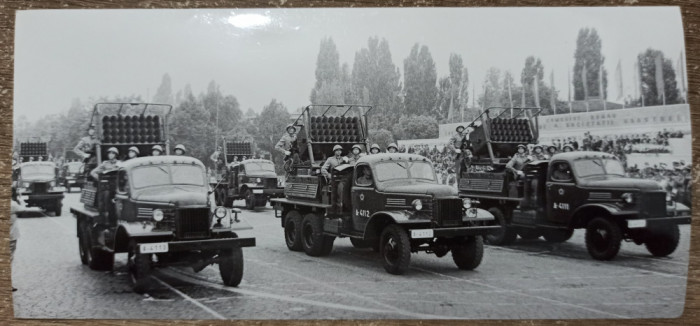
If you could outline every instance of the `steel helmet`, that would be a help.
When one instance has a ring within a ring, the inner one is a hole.
[[[287,125],[285,130],[288,132],[290,131],[290,127],[293,131],[294,132],[296,132],[296,126],[295,128],[294,124],[289,124]]]
[[[358,144],[356,144],[352,146],[353,151],[355,148],[356,148],[361,151],[362,151],[362,147]]]
[[[128,151],[132,151],[136,153],[136,154],[140,154],[140,153],[139,149],[135,146],[133,146],[129,148]]]
[[[398,148],[396,144],[394,143],[392,143],[388,145],[387,149],[389,149],[393,147],[394,149],[398,150]]]
[[[161,152],[161,153],[163,152],[163,148],[159,145],[154,145],[152,148],[152,150],[157,150]]]
[[[333,148],[333,152],[338,151],[336,150],[341,150],[342,152],[343,148],[341,145],[335,145]]]
[[[516,147],[518,148],[522,148],[527,150],[527,146],[524,144],[520,144]]]
[[[380,146],[378,144],[374,143],[375,144],[372,144],[370,149],[375,149],[380,150]]]
[[[456,127],[456,131],[459,132],[461,132],[465,129],[465,127],[461,125],[459,125]],[[462,131],[460,131],[460,127],[462,130]]]
[[[565,145],[564,145],[562,149],[565,150],[568,148],[569,149],[572,151],[574,150],[574,147],[572,145],[568,144],[567,144]]]
[[[110,147],[107,152],[110,153],[114,153],[115,155],[119,155],[119,152],[117,148],[115,147]]]
[[[178,149],[183,151],[183,153],[186,152],[185,146],[181,144],[177,144],[175,147],[175,150],[179,150]]]
[[[540,148],[540,150],[544,150],[543,146],[538,144],[538,145],[533,146],[533,150],[537,148]]]

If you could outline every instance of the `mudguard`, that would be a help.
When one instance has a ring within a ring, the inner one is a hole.
[[[373,223],[374,220],[380,216],[385,215],[389,216],[395,223],[400,224],[430,222],[431,220],[428,216],[418,213],[406,210],[401,210],[399,211],[379,211],[374,213],[370,218],[368,225]]]
[[[117,233],[123,231],[129,238],[134,237],[147,237],[172,236],[173,232],[165,230],[161,231],[153,231],[154,225],[153,223],[142,221],[136,221],[132,222],[120,221]]]
[[[486,221],[495,220],[495,216],[486,210],[479,208],[472,207],[472,208],[467,209],[465,214],[464,214],[462,219],[464,222],[469,221]]]
[[[572,216],[576,216],[578,214],[583,210],[593,208],[597,208],[602,209],[606,211],[613,216],[636,215],[639,213],[634,210],[623,210],[618,206],[614,204],[602,203],[593,203],[591,204],[586,204],[581,206],[577,208],[573,211]]]

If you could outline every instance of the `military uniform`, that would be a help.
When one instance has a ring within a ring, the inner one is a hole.
[[[349,165],[350,164],[356,164],[359,159],[364,156],[362,153],[361,153],[357,155],[351,153],[347,156]]]
[[[515,173],[522,170],[526,163],[530,161],[530,160],[527,155],[528,154],[522,153],[524,154],[516,153],[512,158],[507,164],[506,169]]]
[[[96,179],[98,178],[95,176],[106,171],[116,170],[119,166],[119,161],[115,159],[113,160],[108,160],[104,161],[96,168],[92,170],[90,174]]]
[[[463,151],[469,147],[467,138],[466,140],[464,132],[458,132],[456,131],[450,139],[447,147],[453,151],[460,150],[461,153],[456,153],[454,160],[454,169],[457,176],[461,176],[462,168],[464,164],[464,155]]]
[[[107,213],[105,216],[112,225],[116,223],[116,218],[112,201],[114,194],[115,189],[111,187],[102,188],[99,194],[98,207],[98,211]],[[96,168],[91,171],[90,175],[97,180],[100,173],[103,173],[108,171],[115,170],[119,167],[119,161],[115,159],[113,160],[108,160],[104,161]]]
[[[357,184],[361,186],[369,186],[373,183],[373,179],[372,178],[367,176],[368,175],[364,175],[357,179]]]
[[[553,172],[552,177],[552,179],[556,181],[569,181],[572,179],[571,174],[569,169],[562,171],[558,169],[557,169]]]
[[[327,159],[323,166],[321,171],[323,176],[327,178],[331,177],[330,171],[341,164],[345,164],[343,157],[338,157],[334,156]],[[343,207],[343,203],[346,196],[345,191],[347,181],[347,178],[341,178],[338,180],[336,192],[337,196],[336,205],[338,210],[342,211]]]
[[[97,165],[96,152],[96,147],[100,142],[97,137],[91,136],[84,136],[79,142],[74,149],[74,152],[83,157],[83,161],[87,170],[93,169]]]

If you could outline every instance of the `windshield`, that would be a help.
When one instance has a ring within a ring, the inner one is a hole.
[[[38,175],[40,174],[54,176],[55,170],[54,166],[48,165],[25,165],[21,167],[21,174],[24,175]]]
[[[248,173],[253,172],[263,171],[264,172],[273,172],[275,171],[274,166],[271,162],[251,162],[244,164],[245,168],[245,169]]]
[[[159,165],[155,166],[145,166],[132,169],[132,177],[134,188],[139,188],[166,185],[185,185],[204,186],[203,170],[198,166],[182,165]]]
[[[413,179],[431,181],[435,181],[435,175],[432,166],[427,162],[394,161],[396,162],[383,162],[376,165],[376,177],[377,181],[384,181],[404,179]]]
[[[619,160],[607,158],[601,159],[583,159],[574,161],[574,172],[580,177],[584,177],[602,175],[611,175],[624,176],[624,169]]]

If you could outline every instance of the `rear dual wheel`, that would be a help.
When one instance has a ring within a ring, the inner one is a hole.
[[[302,217],[298,211],[291,211],[286,214],[285,219],[284,227],[285,239],[286,244],[289,250],[294,251],[302,251],[303,249],[301,239],[302,238],[301,231],[301,227]]]
[[[651,230],[652,235],[645,243],[647,250],[653,255],[657,257],[664,257],[669,255],[674,252],[678,245],[680,237],[680,233],[678,225],[669,225]]]
[[[495,217],[496,221],[500,227],[499,229],[490,233],[485,236],[485,243],[492,245],[507,245],[512,243],[516,240],[517,236],[515,229],[508,225],[508,221],[506,220],[506,216],[500,208],[496,207],[492,207],[487,210]]]
[[[131,282],[134,292],[141,294],[145,293],[150,286],[151,266],[151,254],[140,254],[136,253],[136,248],[132,247],[129,252],[127,267]]]
[[[301,225],[301,241],[303,249],[307,255],[316,257],[329,255],[332,250],[333,244],[335,237],[331,236],[327,236],[323,234],[323,219],[315,214],[311,213],[304,216]]]

